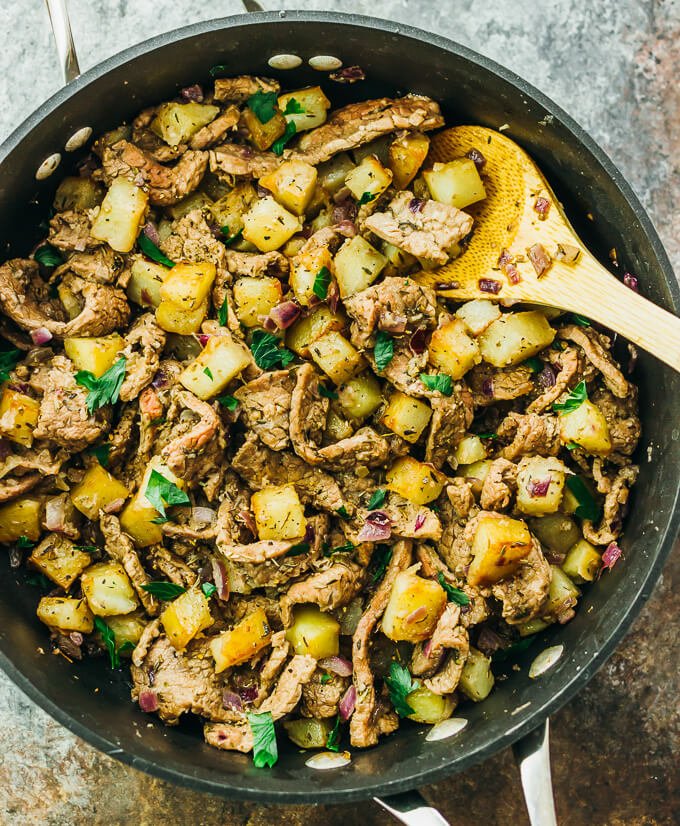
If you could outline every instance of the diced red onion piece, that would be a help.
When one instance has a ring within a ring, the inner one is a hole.
[[[420,512],[416,517],[414,528],[414,532],[419,531],[425,524],[426,520],[426,516]]]
[[[216,517],[216,513],[213,509],[205,507],[194,507],[191,512],[191,518],[194,523],[199,526],[207,526],[213,523]]]
[[[623,276],[623,283],[628,287],[635,292],[639,292],[639,283],[638,278],[634,275],[626,271]]]
[[[360,66],[356,65],[354,66],[345,67],[333,72],[329,75],[330,79],[340,83],[350,84],[366,79],[365,71]]]
[[[237,513],[237,520],[241,521],[248,529],[252,533],[254,537],[257,532],[256,524],[252,513],[249,510],[243,509]]]
[[[504,648],[508,647],[507,641],[491,628],[483,627],[480,632],[475,646],[485,654],[489,655]]]
[[[305,542],[310,543],[314,542],[316,536],[314,527],[312,523],[307,523],[306,525],[304,539]]]
[[[226,567],[222,561],[215,558],[211,560],[213,579],[214,583],[217,589],[217,595],[219,599],[225,601],[229,599],[230,592],[229,581]]]
[[[66,501],[64,497],[60,496],[56,496],[47,500],[45,507],[45,527],[50,531],[59,532],[63,532],[65,527],[66,515]]]
[[[427,330],[424,328],[418,328],[411,336],[409,342],[409,347],[414,354],[419,355],[425,352],[427,348]]]
[[[514,285],[520,283],[521,279],[521,276],[517,268],[512,264],[510,263],[504,266],[504,271],[508,279],[509,283]]]
[[[161,389],[167,386],[168,380],[168,376],[166,372],[161,368],[156,373],[151,383],[152,387],[156,389]]]
[[[373,511],[366,517],[364,525],[356,538],[360,542],[380,542],[389,539],[391,535],[391,520],[387,514],[381,511]]]
[[[147,238],[153,242],[156,246],[160,246],[160,237],[156,225],[151,221],[147,221],[144,226],[143,232]]]
[[[459,289],[460,285],[460,282],[453,280],[445,282],[436,282],[434,286],[435,290]]]
[[[222,704],[225,709],[240,711],[243,709],[243,703],[241,697],[237,694],[231,691],[224,689],[222,696]]]
[[[158,698],[156,692],[147,690],[142,690],[139,694],[138,700],[141,710],[148,713],[154,712],[158,710],[159,706]]]
[[[201,346],[204,347],[206,346],[211,336],[208,334],[197,334],[196,338]]]
[[[340,701],[338,705],[338,712],[341,720],[345,722],[349,719],[355,710],[356,700],[356,689],[353,683],[347,689]]]
[[[541,243],[536,243],[528,249],[527,254],[533,266],[536,273],[539,278],[545,274],[550,268],[552,261],[550,256]]]
[[[334,200],[334,206],[332,212],[332,222],[337,225],[345,221],[353,222],[357,215],[358,210],[356,201],[351,196],[348,190],[339,190],[344,195],[338,200]]]
[[[337,312],[340,300],[339,288],[337,283],[334,279],[329,286],[327,294],[326,302],[331,312],[335,313]]]
[[[202,87],[198,84],[194,84],[180,90],[180,97],[185,100],[200,103],[202,103],[204,99],[204,93]]]
[[[494,279],[487,278],[483,278],[478,280],[478,286],[480,291],[492,294],[498,294],[502,288],[502,283]]]
[[[551,201],[543,196],[539,196],[536,200],[534,206],[534,210],[538,213],[540,220],[545,220],[549,212],[551,205]]]
[[[357,229],[355,223],[351,220],[347,219],[343,219],[334,226],[335,230],[341,235],[345,237],[350,238],[354,237],[357,233]]]
[[[549,476],[547,479],[537,481],[535,480],[530,480],[527,487],[530,496],[536,498],[546,497],[547,493],[552,480]]]
[[[279,328],[273,318],[269,316],[265,317],[260,315],[259,320],[266,332],[271,333],[276,333]]]
[[[551,564],[561,566],[567,554],[545,550],[544,555],[547,561]]]
[[[404,619],[404,622],[407,624],[418,622],[427,616],[427,609],[423,604],[408,614]]]
[[[467,152],[465,157],[473,161],[478,171],[481,172],[484,168],[486,164],[486,159],[482,153],[476,148],[473,148]]]
[[[244,703],[248,704],[253,703],[257,699],[259,695],[259,691],[257,686],[250,685],[238,689],[239,696]]]
[[[494,389],[493,378],[490,377],[485,379],[482,383],[481,389],[483,394],[491,399],[494,395]]]
[[[46,327],[41,327],[34,330],[30,331],[30,336],[33,342],[37,346],[41,346],[45,345],[51,341],[53,337],[52,333]]]
[[[508,264],[512,262],[513,258],[511,254],[508,250],[504,248],[501,253],[498,259],[497,263],[500,269],[502,269]]]
[[[621,557],[622,551],[616,542],[611,542],[607,547],[602,556],[602,563],[600,573],[601,573],[605,570],[611,570]]]
[[[539,385],[544,388],[554,387],[556,383],[556,378],[555,373],[551,365],[547,365],[537,374],[537,381]]]
[[[346,659],[336,655],[321,659],[318,663],[319,667],[327,671],[342,677],[347,677],[352,675],[353,669],[352,662]]]
[[[426,202],[422,199],[413,197],[410,201],[408,205],[409,210],[414,214],[421,213]]]
[[[291,326],[297,319],[301,312],[301,307],[295,301],[284,301],[273,308],[270,312],[269,317],[280,330],[284,330]]]

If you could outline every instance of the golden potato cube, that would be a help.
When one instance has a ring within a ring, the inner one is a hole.
[[[171,269],[141,257],[135,259],[132,265],[130,279],[127,286],[127,296],[133,302],[145,308],[157,308],[161,301],[160,288]]]
[[[387,264],[387,258],[360,235],[356,235],[354,238],[346,240],[334,258],[335,272],[341,297],[345,298],[370,286],[380,274]]]
[[[211,614],[208,600],[200,588],[191,588],[169,603],[160,616],[161,623],[170,642],[176,650],[181,651],[198,634],[213,624],[214,620]]]
[[[573,518],[562,513],[549,514],[530,520],[529,525],[531,532],[538,538],[542,545],[558,553],[566,554],[582,537],[581,532]],[[569,492],[565,489],[564,496]]]
[[[479,496],[482,488],[487,476],[492,462],[487,459],[483,459],[475,462],[469,465],[463,465],[458,468],[456,475],[467,479],[471,486],[474,494]]]
[[[416,443],[428,424],[432,415],[432,410],[428,404],[420,400],[407,395],[397,390],[390,398],[381,418],[381,423],[410,443]]]
[[[538,516],[556,512],[559,508],[562,499],[565,481],[565,468],[562,462],[554,457],[536,457],[523,457],[518,466],[517,481],[517,493],[516,504],[518,509],[524,513]]]
[[[81,585],[83,593],[93,614],[100,616],[105,616],[129,613],[137,608],[138,602],[136,594],[128,576],[122,565],[117,562],[110,561],[93,564],[81,574]]]
[[[430,464],[421,462],[410,456],[404,456],[396,460],[386,474],[387,487],[415,504],[424,505],[439,497],[447,478]]]
[[[577,600],[581,593],[579,589],[564,571],[559,567],[555,565],[551,565],[551,572],[552,576],[549,588],[548,596],[547,600],[542,607],[540,613],[540,618],[557,618],[567,610],[573,608]]]
[[[318,168],[318,182],[323,189],[331,196],[335,194],[344,186],[346,177],[351,170],[355,168],[355,164],[346,152],[341,152],[322,164]]]
[[[481,361],[481,357],[477,341],[470,336],[464,323],[459,319],[452,319],[436,329],[433,333],[429,344],[428,358],[430,363],[456,380],[460,379],[475,365]]]
[[[393,183],[397,190],[406,189],[418,172],[428,154],[430,141],[424,133],[410,132],[396,139],[390,144],[388,152],[389,166],[393,174]]]
[[[203,400],[209,399],[221,393],[232,380],[242,372],[252,361],[252,356],[245,346],[228,335],[213,336],[208,341],[199,356],[187,366],[179,376],[179,382],[187,389]]]
[[[332,311],[327,305],[323,304],[312,310],[309,314],[295,322],[287,331],[285,341],[286,347],[304,358],[311,358],[310,345],[325,334],[331,331],[341,331],[346,323],[346,319],[338,313]]]
[[[477,435],[468,435],[461,440],[456,447],[453,453],[453,459],[456,468],[461,465],[467,466],[486,459],[487,453],[486,448],[483,441]]]
[[[409,253],[390,243],[385,241],[382,245],[382,252],[391,267],[399,273],[405,273],[411,270],[417,262],[417,258]]]
[[[594,581],[601,567],[601,555],[591,543],[584,539],[580,539],[569,551],[561,567],[565,574],[573,581],[577,583],[591,582]]]
[[[216,275],[216,268],[213,262],[202,262],[200,263],[179,263],[174,266],[167,275],[160,288],[160,296],[162,301],[166,301],[185,311],[195,311],[204,304],[207,299]]]
[[[315,605],[302,605],[294,608],[294,619],[292,625],[286,630],[286,639],[293,647],[296,654],[303,655],[308,655],[318,660],[323,658],[337,655],[339,651],[340,624],[331,615],[324,613]]]
[[[34,542],[40,538],[41,532],[41,516],[43,509],[43,501],[39,497],[16,499],[0,507],[0,543],[9,543],[18,541],[21,537],[25,537]]]
[[[333,443],[352,436],[354,432],[352,425],[343,416],[339,414],[332,408],[330,408],[327,415],[324,433],[326,438],[329,443]]]
[[[491,660],[475,648],[471,646],[463,669],[458,687],[467,697],[475,702],[479,702],[485,699],[490,693],[493,687],[495,679],[491,670]]]
[[[517,364],[537,354],[552,343],[556,333],[543,314],[537,311],[526,312],[507,313],[489,325],[479,338],[481,354],[484,360],[497,367],[501,367]]]
[[[463,321],[467,329],[472,335],[477,336],[484,332],[490,324],[497,320],[501,317],[501,311],[498,305],[491,301],[482,299],[475,299],[465,303],[456,311],[455,315]]]
[[[159,515],[158,511],[151,505],[142,493],[138,492],[128,503],[120,515],[120,523],[122,530],[128,533],[138,547],[146,547],[161,542],[163,538],[163,533],[160,525],[153,522]]]
[[[127,499],[130,493],[126,486],[109,473],[109,472],[98,463],[90,466],[79,483],[70,491],[70,497],[74,506],[89,519],[94,521],[98,519],[100,511],[116,500]]]
[[[107,336],[87,338],[83,337],[65,338],[63,342],[65,352],[72,362],[77,370],[83,370],[91,372],[98,378],[112,366],[121,350],[125,347],[125,340],[117,333],[113,333]]]
[[[233,235],[243,229],[243,216],[258,199],[257,192],[251,182],[244,182],[236,185],[233,189],[222,196],[210,206],[211,213],[221,228],[228,227],[228,235]]]
[[[289,280],[290,285],[299,303],[305,306],[318,302],[319,298],[314,292],[314,286],[317,276],[324,267],[331,272],[333,266],[332,257],[327,247],[319,247],[306,253],[299,253],[291,262],[291,270]]]
[[[262,608],[257,608],[229,630],[222,633],[211,641],[210,646],[212,654],[215,660],[215,670],[218,674],[228,668],[247,662],[270,644],[272,634],[266,614]]]
[[[371,201],[382,193],[392,182],[393,174],[390,169],[386,169],[374,155],[369,155],[363,159],[359,165],[349,172],[345,180],[345,184],[357,200],[361,200],[366,193],[371,196]]]
[[[69,318],[72,319],[79,315],[82,310],[82,304],[80,298],[66,285],[62,283],[57,286],[57,294],[59,299],[63,305]]]
[[[482,512],[478,518],[471,549],[474,558],[468,570],[467,579],[470,585],[490,585],[513,574],[532,549],[531,535],[525,522],[495,513]]]
[[[453,712],[456,704],[454,698],[449,695],[437,695],[424,686],[420,686],[406,696],[406,702],[413,709],[413,713],[407,716],[415,722],[433,725],[449,718]]]
[[[116,177],[112,182],[100,207],[99,212],[92,225],[91,237],[107,242],[112,249],[118,252],[128,252],[133,249],[148,206],[148,194],[123,177]]]
[[[236,314],[240,323],[248,327],[262,326],[262,318],[268,316],[271,310],[282,301],[282,290],[281,283],[276,277],[255,277],[245,276],[240,278],[235,282],[233,290]]]
[[[330,718],[299,718],[301,719],[285,720],[283,726],[290,740],[296,745],[304,749],[325,748],[330,733],[333,727],[333,720]]]
[[[363,373],[353,378],[338,388],[338,397],[340,406],[345,414],[361,422],[374,413],[383,402],[381,385],[372,373]]]
[[[382,620],[382,632],[390,639],[397,641],[419,642],[430,638],[447,602],[447,596],[443,588],[435,581],[418,576],[412,568],[400,573],[396,576]]]
[[[82,212],[99,205],[105,196],[105,188],[99,183],[88,177],[76,177],[68,176],[62,180],[57,188],[53,202],[54,211],[60,212],[71,210]]]
[[[297,132],[312,129],[326,122],[327,110],[332,106],[319,85],[287,93],[279,96],[278,101],[278,106],[287,121],[295,123]]]
[[[64,590],[68,590],[75,580],[92,562],[90,554],[75,547],[74,543],[62,535],[52,533],[33,549],[28,561],[29,565],[42,573]]]
[[[247,213],[242,216],[243,224],[243,238],[252,243],[262,252],[266,252],[276,250],[284,244],[291,236],[300,231],[301,227],[300,219],[284,208],[271,195],[255,202]]]
[[[467,158],[460,158],[446,163],[435,163],[432,169],[424,171],[423,176],[433,199],[440,202],[461,209],[486,198],[486,192],[481,178],[474,162]]]
[[[94,630],[94,619],[85,599],[62,597],[42,597],[37,608],[37,615],[39,620],[48,626],[67,632],[73,631],[88,634]]]
[[[256,148],[263,151],[269,149],[272,144],[280,137],[284,134],[287,123],[281,112],[277,111],[274,114],[266,123],[262,123],[254,112],[247,107],[242,110],[239,125],[245,128],[249,140]]]
[[[127,647],[136,646],[148,622],[148,620],[142,612],[135,612],[127,615],[107,616],[106,623],[113,632],[115,636],[116,646],[122,656],[131,655],[131,650],[127,651],[120,650],[129,643]]]
[[[354,346],[337,331],[331,330],[313,342],[309,347],[311,358],[335,384],[341,384],[347,381],[364,366],[364,359]]]
[[[207,297],[196,309],[192,310],[185,309],[167,300],[161,300],[155,311],[156,321],[161,328],[167,332],[183,335],[189,335],[198,332],[209,311],[209,301]]]
[[[221,110],[217,106],[190,101],[186,103],[168,102],[160,105],[155,118],[151,122],[150,129],[169,145],[174,147],[187,142],[199,129],[213,121],[219,114]]]
[[[605,456],[611,452],[612,446],[608,423],[600,409],[591,401],[586,399],[575,409],[568,412],[559,410],[560,438],[563,443],[568,445],[574,443],[578,445],[590,454]]]
[[[2,392],[2,398],[0,402],[0,434],[11,441],[30,448],[33,443],[33,431],[38,421],[40,406],[39,401],[21,392],[5,386]]]
[[[207,209],[212,205],[213,201],[207,194],[199,190],[196,190],[180,201],[172,205],[165,208],[167,215],[174,220],[178,220],[194,210],[201,209]]]
[[[288,210],[298,216],[303,216],[314,194],[317,178],[317,171],[315,167],[303,160],[288,160],[271,173],[259,179],[259,184],[272,192],[275,199]]]
[[[255,519],[259,539],[264,540],[270,539],[279,540],[293,539],[304,536],[306,528],[306,521],[303,508],[295,488],[292,484],[273,487],[266,487],[251,496],[251,506]]]

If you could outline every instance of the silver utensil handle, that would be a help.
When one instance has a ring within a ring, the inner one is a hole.
[[[381,798],[374,798],[375,802],[388,812],[399,822],[408,826],[450,826],[449,822],[434,808],[430,806],[417,790],[414,790]]]
[[[68,83],[80,75],[80,69],[72,33],[67,7],[66,0],[45,0],[48,11],[59,60],[61,67],[64,83]]]
[[[520,771],[522,786],[531,826],[557,826],[551,776],[549,745],[549,722],[546,718],[545,724],[527,735],[513,745],[513,752]]]

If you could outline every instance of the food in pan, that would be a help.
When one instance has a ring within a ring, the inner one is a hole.
[[[445,125],[436,101],[419,96],[363,101],[336,109],[320,86],[282,93],[277,81],[248,76],[217,79],[210,91],[197,84],[98,138],[76,174],[59,183],[47,232],[30,256],[0,265],[1,334],[14,348],[2,354],[0,536],[19,575],[36,588],[37,617],[49,628],[53,648],[68,658],[102,657],[102,668],[130,669],[133,701],[171,725],[190,713],[204,719],[205,740],[215,747],[253,753],[256,766],[274,765],[280,736],[303,748],[368,747],[397,729],[403,719],[431,725],[449,718],[459,704],[483,701],[494,687],[494,661],[528,644],[536,632],[574,618],[581,592],[617,561],[626,501],[638,471],[631,459],[640,434],[636,389],[614,360],[611,338],[584,319],[554,309],[444,300],[417,278],[462,253],[476,223],[465,209],[485,198],[484,146],[447,164],[428,164],[428,133]]]

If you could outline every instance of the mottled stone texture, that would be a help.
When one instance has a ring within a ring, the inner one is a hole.
[[[676,267],[680,271],[680,83],[680,4],[675,0],[515,0],[436,2],[397,0],[361,0],[357,2],[298,2],[283,6],[363,12],[416,24],[457,40],[492,57],[531,80],[577,118],[615,160],[650,211]],[[560,821],[571,826],[663,826],[680,823],[680,718],[678,714],[680,643],[680,560],[676,554],[649,604],[621,647],[583,693],[554,718],[552,731],[555,790]],[[225,802],[153,779],[95,752],[43,714],[4,678],[0,676],[0,824],[72,824],[151,823],[260,826],[274,823],[337,826],[361,822],[367,826],[388,821],[372,804],[332,808],[298,807],[283,809]],[[0,56],[0,138],[58,87],[58,72],[44,11],[39,0],[0,0],[3,40]],[[127,0],[70,0],[83,68],[144,37],[194,21],[241,11],[236,0],[131,2]],[[519,825],[527,823],[512,759],[508,751],[462,775],[424,790],[456,826],[472,822]]]

